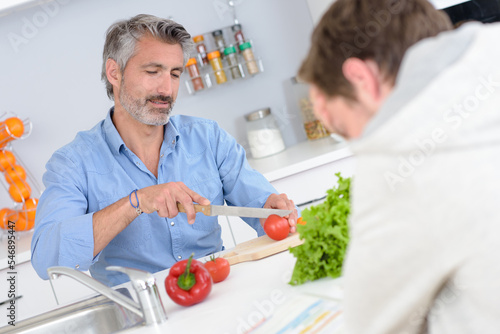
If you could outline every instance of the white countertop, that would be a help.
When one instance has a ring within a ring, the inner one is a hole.
[[[29,231],[23,232],[14,232],[16,236],[15,250],[16,252],[16,265],[24,262],[30,261],[31,257],[31,241],[33,234],[33,230]],[[0,236],[0,270],[6,269],[8,266],[8,233],[6,230],[2,230]]]
[[[283,151],[274,155],[268,157],[257,159],[248,159],[249,165],[261,173],[271,182],[313,168],[338,160],[351,156],[353,156],[345,141],[339,141],[331,137],[327,137],[313,141],[305,141],[290,147]]]
[[[329,297],[339,302],[342,295],[341,281],[329,279],[308,283],[302,286],[296,287],[288,285],[296,259],[288,250],[276,255],[256,261],[241,263],[231,266],[231,273],[225,281],[215,284],[211,293],[208,298],[199,304],[187,308],[177,305],[171,301],[162,285],[168,273],[168,269],[155,275],[158,283],[161,296],[168,318],[163,325],[130,330],[130,333],[192,333],[219,334],[254,333],[244,330],[252,327],[258,322],[258,318],[265,318],[262,328],[281,309],[287,308],[287,304],[297,296],[303,294],[311,295],[318,294],[325,298]]]
[[[163,333],[246,334],[269,334],[278,332],[277,328],[282,328],[288,324],[295,324],[305,322],[304,315],[309,305],[319,300],[323,300],[339,310],[328,324],[336,329],[327,326],[323,330],[314,333],[331,334],[338,334],[343,333],[343,315],[341,303],[343,297],[342,280],[326,278],[295,287],[288,284],[296,260],[290,252],[286,251],[257,261],[240,263],[232,266],[230,274],[226,280],[213,285],[210,295],[201,303],[188,307],[183,307],[176,304],[167,296],[163,282],[168,274],[168,269],[154,274],[156,278],[159,291],[168,319],[161,325],[143,326],[122,331],[129,334]],[[117,287],[127,287],[135,295],[130,287],[130,283],[125,283]],[[299,333],[296,330],[285,333]],[[319,316],[312,314],[309,318]],[[43,313],[49,310],[39,310]]]

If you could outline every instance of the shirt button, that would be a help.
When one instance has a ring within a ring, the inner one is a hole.
[[[173,146],[175,144],[175,140],[173,140],[172,142]]]
[[[136,162],[136,165],[139,165],[139,162]]]
[[[75,269],[78,269],[80,266],[77,264],[75,267]]]
[[[178,257],[179,260],[183,258],[182,257],[180,254]]]
[[[164,156],[164,154],[161,154],[160,158],[163,158]]]
[[[170,225],[173,226],[175,225],[175,222],[173,221],[171,221]]]

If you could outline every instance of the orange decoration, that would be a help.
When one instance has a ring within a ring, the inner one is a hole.
[[[24,132],[24,125],[21,119],[17,117],[12,117],[5,120],[4,122],[0,123],[0,146],[4,146],[11,140],[20,138]]]
[[[0,228],[9,229],[9,222],[16,223],[10,227],[17,231],[26,231],[33,228],[36,215],[36,210],[38,203],[38,198],[30,198],[31,194],[31,188],[26,180],[27,178],[27,172],[24,167],[16,164],[16,158],[13,152],[4,148],[10,141],[21,138],[25,133],[25,124],[19,117],[10,117],[0,123],[0,172],[3,172],[6,181],[9,185],[8,191],[12,199],[16,202],[22,204],[22,209],[18,211],[8,208],[4,208],[0,210]]]
[[[27,220],[25,214],[24,214],[21,212],[19,212],[19,216],[14,228],[15,231],[27,231],[33,228],[34,224],[34,221]]]
[[[14,201],[20,203],[24,202],[25,200],[29,198],[31,193],[31,189],[27,182],[23,181],[18,181],[13,183],[12,183],[9,188],[9,193]]]
[[[8,168],[5,172],[5,177],[6,181],[10,184],[17,182],[26,180],[26,173],[25,169],[21,166],[15,164],[12,168]]]
[[[16,159],[14,155],[11,151],[7,150],[1,150],[0,153],[0,172],[4,172],[6,169],[10,168],[16,164]]]
[[[17,117],[12,117],[5,120],[5,122],[6,126],[11,134],[17,138],[19,138],[23,135],[24,131],[24,125],[22,121],[22,120]]]
[[[35,220],[36,212],[36,208],[38,203],[38,199],[36,198],[28,198],[23,205],[22,210],[21,212],[26,215],[27,215],[27,219],[30,221],[34,221]]]
[[[4,208],[0,210],[0,228],[4,229],[8,229],[8,221],[17,222],[18,218],[18,214],[17,211],[8,208]]]

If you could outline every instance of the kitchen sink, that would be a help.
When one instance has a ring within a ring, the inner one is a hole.
[[[0,333],[27,333],[74,334],[82,333],[89,334],[103,334],[114,333],[137,326],[141,326],[144,321],[140,316],[126,309],[105,297],[101,296],[95,297],[66,306],[16,323],[15,327],[9,325],[4,327],[0,328]],[[124,289],[127,294],[128,290]]]

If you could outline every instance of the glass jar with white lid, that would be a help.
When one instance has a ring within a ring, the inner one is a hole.
[[[286,148],[281,133],[271,112],[270,108],[263,108],[265,109],[260,109],[245,115],[248,141],[252,157],[256,159],[266,157],[281,152]]]

